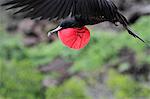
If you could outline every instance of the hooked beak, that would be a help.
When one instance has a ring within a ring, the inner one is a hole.
[[[49,32],[48,33],[48,37],[49,37],[54,33],[62,29],[62,27],[58,26],[57,28]]]

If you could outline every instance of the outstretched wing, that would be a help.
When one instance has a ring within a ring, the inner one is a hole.
[[[114,12],[117,11],[117,8],[111,0],[9,0],[9,1],[1,5],[4,6],[11,6],[7,9],[12,9],[19,8],[21,9],[14,14],[25,12],[25,17],[29,17],[35,19],[33,18],[50,19],[48,20],[56,19],[67,18],[65,17],[78,15],[87,16],[104,16],[109,18],[114,16]]]
[[[128,26],[128,23],[126,19],[123,15],[119,13],[117,8],[114,3],[110,0],[7,0],[9,1],[1,5],[4,6],[11,6],[7,9],[21,8],[20,10],[15,13],[15,14],[23,12],[25,12],[25,17],[29,17],[33,19],[35,18],[46,19],[52,20],[53,19],[58,19],[65,18],[69,16],[74,16],[79,15],[87,17],[89,16],[90,17],[98,18],[99,16],[103,17],[102,16],[106,19],[113,22],[113,23],[118,22],[120,22],[131,35],[135,37],[140,39],[141,41],[145,42],[144,40],[139,37],[136,33],[132,32]]]

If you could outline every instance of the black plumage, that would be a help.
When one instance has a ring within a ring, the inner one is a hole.
[[[128,22],[126,18],[118,11],[118,9],[114,3],[110,0],[11,0],[7,2],[1,5],[4,6],[9,6],[8,9],[21,8],[19,11],[15,12],[15,14],[20,13],[25,13],[25,17],[29,17],[32,19],[38,18],[43,19],[47,19],[51,20],[56,19],[64,19],[64,20],[60,25],[65,27],[63,28],[74,27],[81,27],[85,25],[93,25],[101,22],[108,21],[113,23],[116,24],[116,22],[120,22],[129,33],[130,34],[135,37],[139,38],[140,40],[144,42],[137,34],[132,32],[130,28],[128,26]]]

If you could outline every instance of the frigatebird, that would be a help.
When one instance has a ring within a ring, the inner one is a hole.
[[[41,20],[46,20],[46,19],[50,21],[53,20],[57,20],[62,19],[62,20],[58,26],[58,27],[48,33],[48,37],[49,36],[53,33],[58,32],[58,34],[63,43],[67,46],[71,48],[78,49],[82,48],[88,43],[90,39],[90,35],[89,30],[84,26],[89,25],[94,25],[103,22],[108,21],[116,25],[117,25],[118,21],[128,32],[128,33],[136,38],[140,39],[142,42],[146,42],[141,38],[136,34],[137,33],[132,32],[128,24],[128,22],[126,18],[125,18],[123,14],[121,14],[116,5],[110,0],[9,0],[2,4],[2,6],[8,6],[7,10],[11,9],[20,8],[19,10],[14,13],[14,14],[23,13],[25,18],[37,19],[37,18]]]

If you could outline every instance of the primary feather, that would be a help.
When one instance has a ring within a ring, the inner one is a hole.
[[[7,2],[1,5],[4,6],[11,6],[7,9],[13,9],[22,7],[21,8],[21,9],[14,14],[16,14],[22,12],[27,12],[26,15],[26,17],[34,18],[38,18],[41,17],[41,19],[49,19],[51,20],[56,18],[58,19],[65,18],[69,16],[81,15],[82,16],[93,16],[95,17],[100,16],[104,16],[107,18],[111,17],[109,18],[116,16],[113,14],[117,12],[117,7],[111,1],[107,0],[11,0]]]

